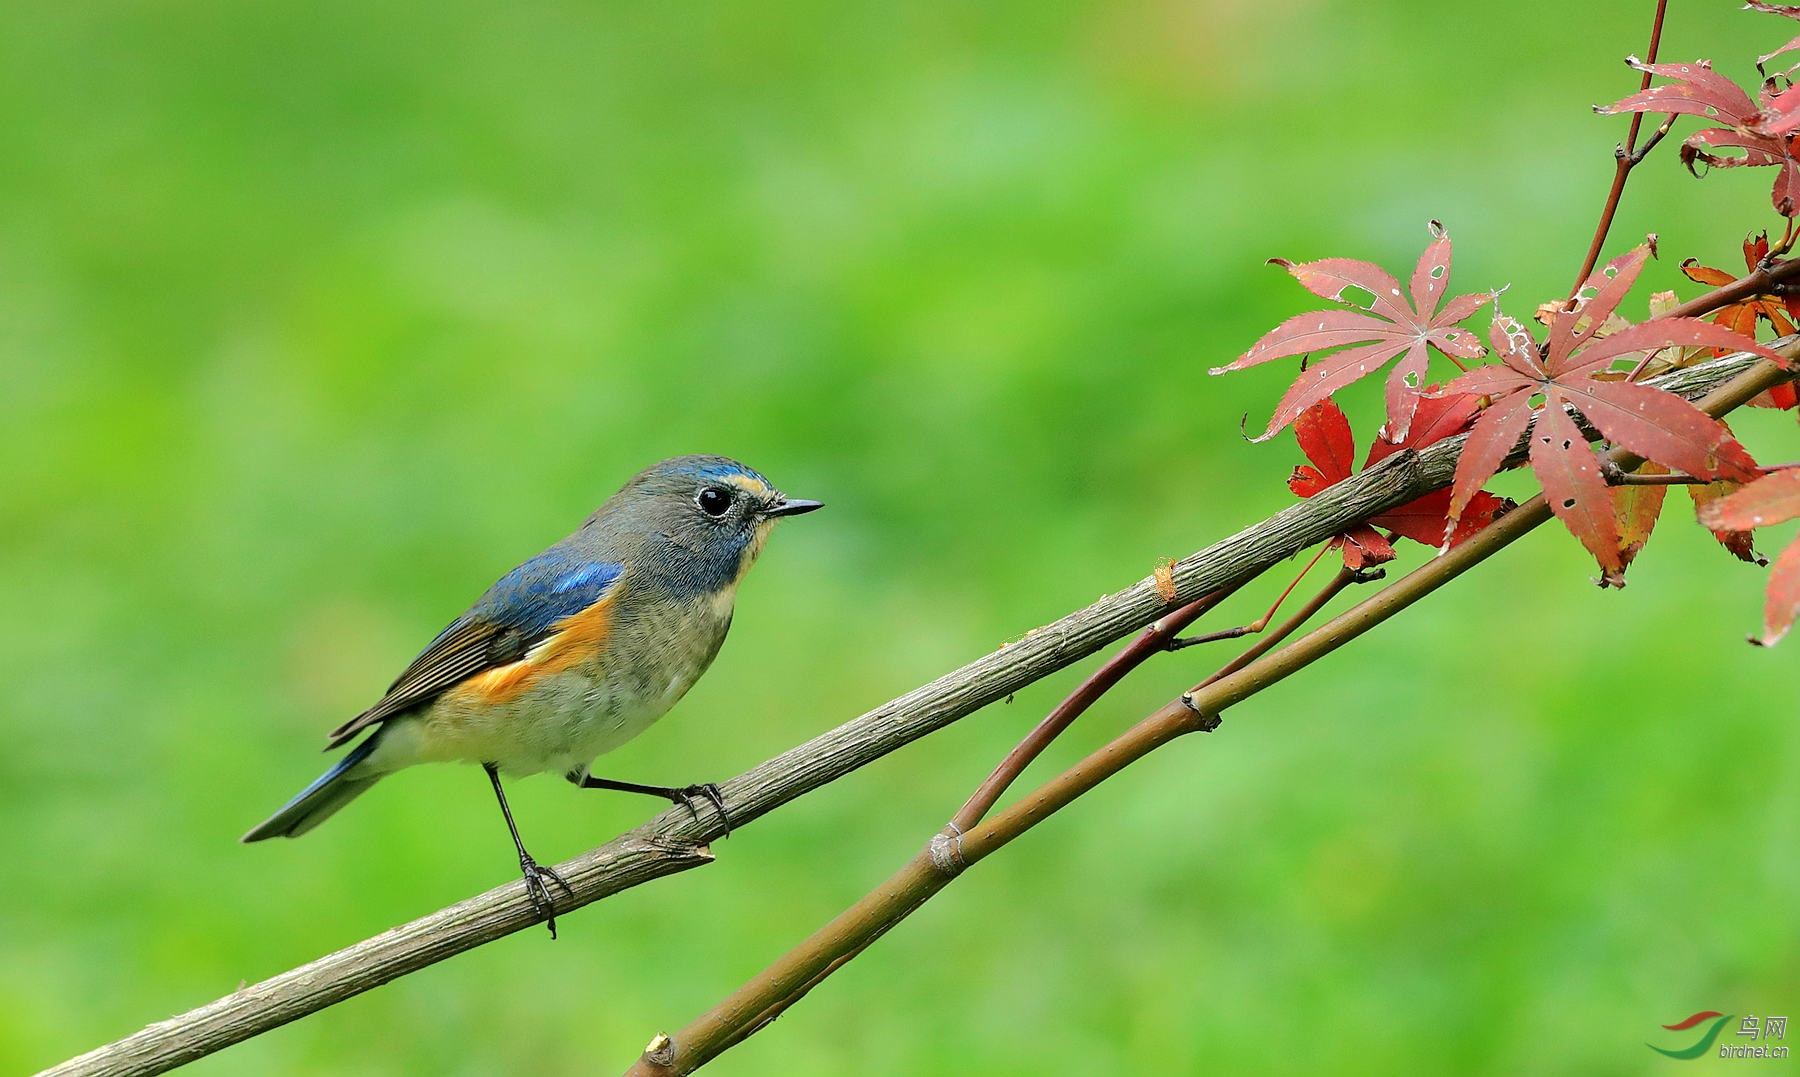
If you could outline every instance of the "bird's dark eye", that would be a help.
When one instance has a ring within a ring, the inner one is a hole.
[[[714,517],[722,516],[730,507],[732,500],[731,495],[725,490],[714,487],[702,489],[697,498],[697,502],[702,511],[708,515]]]

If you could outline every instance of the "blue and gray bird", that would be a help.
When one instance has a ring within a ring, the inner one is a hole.
[[[787,498],[757,472],[727,457],[695,455],[665,460],[636,475],[569,536],[505,575],[433,640],[372,707],[330,732],[329,751],[364,737],[334,766],[241,840],[245,842],[304,834],[390,773],[422,762],[459,761],[481,764],[488,775],[515,844],[528,894],[555,934],[554,904],[545,879],[568,885],[527,853],[507,804],[499,776],[557,772],[578,786],[656,795],[695,809],[698,797],[725,811],[716,785],[651,786],[599,778],[589,771],[595,758],[635,737],[671,708],[710,666],[730,627],[737,589],[778,519],[818,509],[820,502]]]

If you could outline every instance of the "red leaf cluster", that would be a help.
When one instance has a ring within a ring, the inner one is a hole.
[[[1676,395],[1638,382],[1600,378],[1617,358],[1671,346],[1728,348],[1781,358],[1725,327],[1693,318],[1659,318],[1601,335],[1596,329],[1605,324],[1635,282],[1651,252],[1646,244],[1614,260],[1583,286],[1595,292],[1581,310],[1557,316],[1542,347],[1518,322],[1497,316],[1489,339],[1502,362],[1467,372],[1450,383],[1445,392],[1473,393],[1492,399],[1475,424],[1459,462],[1449,511],[1452,520],[1459,516],[1529,428],[1529,462],[1553,511],[1599,562],[1606,583],[1621,584],[1625,565],[1613,499],[1596,457],[1570,413],[1579,412],[1609,440],[1645,458],[1700,478],[1748,480],[1756,474],[1754,462],[1724,426]]]
[[[1716,530],[1745,531],[1786,521],[1800,516],[1800,469],[1786,469],[1766,475],[1733,494],[1705,505],[1700,510],[1701,523]],[[1766,595],[1762,644],[1771,646],[1787,632],[1800,612],[1800,539],[1796,539],[1778,556],[1771,572]]]
[[[1800,330],[1800,295],[1777,298],[1756,295],[1721,308],[1711,316],[1711,320],[1746,336],[1755,337],[1758,320],[1767,321],[1777,336],[1786,336]],[[1733,284],[1738,280],[1727,271],[1700,265],[1696,259],[1689,258],[1681,263],[1681,269],[1690,280],[1716,288]],[[1784,383],[1751,400],[1750,406],[1792,410],[1800,401],[1794,383]],[[1754,272],[1769,255],[1770,247],[1766,233],[1745,238],[1743,246],[1747,272]],[[1715,349],[1714,354],[1726,354],[1723,350]]]
[[[1482,490],[1453,527],[1448,517],[1450,491],[1439,490],[1376,516],[1333,540],[1342,547],[1347,568],[1364,568],[1392,560],[1396,556],[1389,541],[1377,531],[1378,527],[1429,546],[1451,546],[1469,537],[1510,508],[1512,503]],[[1310,464],[1298,466],[1288,480],[1289,489],[1305,499],[1352,476],[1355,446],[1350,424],[1335,402],[1328,398],[1306,409],[1294,422],[1296,437]],[[1478,402],[1474,397],[1446,395],[1420,398],[1407,436],[1389,441],[1386,427],[1371,445],[1363,466],[1369,467],[1402,449],[1419,449],[1467,430],[1478,412]]]
[[[1731,80],[1712,71],[1710,62],[1646,64],[1633,58],[1627,62],[1635,69],[1674,81],[1637,92],[1613,104],[1596,108],[1597,113],[1661,113],[1696,116],[1728,125],[1704,128],[1689,135],[1682,144],[1681,159],[1696,175],[1698,163],[1713,167],[1748,167],[1771,166],[1779,168],[1771,196],[1777,212],[1790,219],[1800,214],[1800,160],[1796,159],[1795,133],[1800,127],[1800,87],[1777,94],[1769,82],[1760,89],[1760,104]]]
[[[1753,529],[1800,516],[1800,468],[1765,475],[1727,427],[1682,398],[1639,380],[1654,371],[1683,365],[1699,354],[1749,352],[1788,367],[1787,360],[1754,340],[1762,322],[1781,337],[1800,333],[1800,295],[1789,296],[1784,257],[1800,239],[1800,66],[1765,80],[1755,98],[1708,63],[1643,63],[1632,57],[1628,64],[1644,74],[1643,89],[1596,112],[1696,116],[1712,124],[1686,136],[1680,154],[1686,167],[1774,167],[1772,201],[1788,226],[1773,248],[1766,232],[1744,241],[1745,266],[1760,282],[1755,293],[1731,273],[1688,259],[1680,267],[1691,281],[1732,292],[1693,303],[1708,319],[1670,316],[1679,304],[1672,291],[1651,296],[1651,319],[1634,325],[1617,312],[1654,251],[1654,238],[1591,275],[1569,300],[1539,307],[1545,340],[1496,308],[1488,339],[1498,362],[1469,369],[1461,363],[1488,353],[1461,325],[1499,292],[1469,293],[1446,301],[1452,244],[1438,223],[1403,295],[1398,279],[1369,262],[1334,257],[1303,264],[1274,259],[1315,295],[1345,307],[1291,316],[1214,375],[1299,355],[1302,375],[1289,386],[1258,442],[1292,424],[1307,460],[1288,480],[1293,492],[1306,498],[1352,476],[1355,452],[1352,430],[1331,394],[1396,360],[1386,382],[1387,423],[1365,459],[1364,468],[1404,447],[1418,448],[1467,431],[1452,487],[1365,521],[1333,539],[1348,566],[1358,568],[1392,560],[1397,536],[1446,547],[1464,540],[1511,506],[1482,488],[1521,444],[1549,507],[1597,560],[1604,585],[1616,585],[1657,524],[1671,483],[1687,484],[1699,518],[1734,556],[1763,564],[1752,545]],[[1776,562],[1768,588],[1764,643],[1774,643],[1800,616],[1799,538]],[[1642,460],[1632,477],[1620,476],[1589,445],[1583,422],[1605,442]],[[1433,350],[1463,371],[1445,387],[1420,390]],[[1642,153],[1626,159],[1625,150],[1594,246],[1603,244],[1624,179]],[[1800,392],[1789,382],[1749,403],[1800,410]],[[1800,5],[1749,0],[1751,9],[1800,20]],[[1759,62],[1800,50],[1798,36]],[[1669,128],[1665,122],[1642,148],[1647,151]]]
[[[1279,359],[1339,348],[1306,368],[1283,397],[1259,441],[1268,440],[1315,403],[1400,356],[1385,386],[1389,425],[1396,438],[1405,438],[1412,421],[1432,348],[1454,359],[1476,359],[1486,354],[1474,334],[1456,326],[1493,298],[1492,292],[1466,294],[1439,305],[1447,289],[1452,255],[1450,238],[1436,221],[1430,223],[1433,241],[1423,252],[1410,281],[1410,303],[1393,276],[1369,262],[1337,258],[1305,263],[1274,259],[1313,294],[1357,309],[1315,311],[1293,316],[1259,340],[1235,362],[1210,370],[1215,375]],[[1366,307],[1345,296],[1353,288],[1371,296]]]
[[[1778,337],[1796,333],[1796,320],[1800,320],[1800,297],[1790,296],[1778,299],[1762,296],[1752,297],[1723,307],[1710,316],[1710,320],[1748,337],[1754,337],[1759,319],[1769,323]],[[1680,268],[1690,280],[1716,288],[1732,284],[1739,280],[1727,271],[1701,265],[1697,259],[1689,258],[1682,262]],[[1745,238],[1743,246],[1747,272],[1754,272],[1769,254],[1770,248],[1766,232]]]

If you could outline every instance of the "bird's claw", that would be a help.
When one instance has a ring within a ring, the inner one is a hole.
[[[554,869],[540,865],[532,857],[524,856],[519,860],[527,895],[533,907],[544,918],[552,939],[556,938],[554,898],[545,879],[551,880],[572,898],[575,892],[565,879]]]
[[[687,786],[676,790],[672,800],[687,807],[697,823],[700,817],[696,801],[702,797],[715,808],[724,827],[724,833],[728,836],[730,832],[730,824],[721,790],[716,783],[709,782]]]

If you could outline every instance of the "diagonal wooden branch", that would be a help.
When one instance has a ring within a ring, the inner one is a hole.
[[[1174,600],[1165,603],[1154,576],[1144,579],[790,750],[721,785],[734,829],[1068,665],[1202,595],[1238,584],[1367,518],[1450,484],[1463,438],[1436,443],[1420,453],[1406,451],[1178,562],[1173,568]],[[39,1077],[142,1075],[161,1073],[538,922],[519,881],[514,881],[246,988],[44,1071]],[[710,862],[708,843],[724,833],[717,816],[674,808],[602,846],[557,866],[574,893],[556,904],[562,914],[630,887]],[[1741,353],[1671,373],[1651,382],[1694,398],[1749,368],[1757,360]],[[1511,460],[1523,460],[1523,441]]]
[[[657,1035],[630,1069],[627,1077],[680,1077],[755,1034],[955,880],[965,870],[1152,751],[1186,733],[1217,729],[1221,712],[1306,667],[1381,624],[1553,517],[1541,493],[1464,542],[1339,616],[1278,651],[1260,657],[1223,676],[1215,675],[1148,716],[1123,734],[989,820],[973,827],[960,826],[963,813],[888,879],[679,1032]],[[1718,418],[1772,386],[1794,376],[1771,363],[1760,363],[1702,399],[1701,409]],[[1616,467],[1633,468],[1642,460],[1617,448],[1607,458]],[[1792,342],[1784,350],[1791,358],[1800,348]]]

